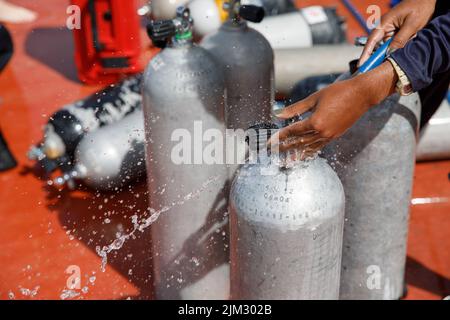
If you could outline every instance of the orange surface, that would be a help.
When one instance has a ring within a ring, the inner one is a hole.
[[[69,276],[65,270],[70,266],[79,266],[82,278],[81,290],[77,290],[78,296],[74,299],[102,299],[151,298],[150,239],[148,231],[143,233],[136,239],[128,241],[122,249],[110,257],[105,273],[101,271],[101,259],[95,252],[95,247],[109,244],[118,232],[123,232],[130,228],[130,216],[134,214],[143,215],[147,207],[145,184],[136,185],[125,192],[114,194],[97,194],[87,191],[68,192],[47,186],[46,179],[40,179],[33,173],[32,163],[25,158],[30,146],[42,139],[42,128],[51,114],[65,104],[84,97],[98,88],[81,85],[76,79],[71,32],[65,28],[65,12],[68,2],[63,0],[17,1],[12,2],[26,6],[38,12],[39,18],[35,23],[23,25],[7,25],[14,38],[16,50],[9,65],[0,75],[0,126],[20,164],[16,169],[0,174],[0,299],[60,299]],[[414,205],[412,210],[407,273],[409,299],[438,299],[450,294],[450,236],[450,202],[434,204]],[[440,197],[450,199],[450,182],[447,176],[450,171],[450,161],[417,165],[414,192],[414,198]],[[349,16],[350,38],[361,33]],[[337,1],[316,1],[300,0],[302,4],[331,4]],[[361,8],[375,1],[357,1]],[[348,17],[347,12],[340,7],[340,12]],[[147,61],[150,55],[146,53],[142,58]],[[143,35],[143,42],[149,42]]]

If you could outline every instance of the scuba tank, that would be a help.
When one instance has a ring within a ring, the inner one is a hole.
[[[344,45],[318,45],[310,48],[282,49],[274,50],[275,82],[276,91],[277,95],[285,97],[289,96],[295,85],[300,81],[306,78],[331,73],[344,73],[348,68],[348,61],[352,60],[360,56],[362,52],[361,48],[346,44]]]
[[[408,224],[418,128],[421,106],[419,97],[417,93],[404,97],[394,94],[378,105],[373,107],[351,128],[342,136],[329,144],[324,150],[327,158],[338,174],[344,186],[346,202],[340,296],[341,299],[399,299],[403,294]],[[378,66],[384,59],[390,41],[387,41],[357,72],[362,73]]]
[[[257,22],[262,20],[264,16],[264,11],[261,7],[240,5],[240,0],[231,0],[224,3],[229,13],[229,18],[222,26],[217,33],[209,35],[201,42],[201,46],[209,50],[221,63],[226,80],[228,101],[227,99],[226,120],[227,128],[234,129],[245,129],[256,123],[270,120],[271,109],[274,99],[273,66],[273,52],[269,44],[263,36],[248,26],[244,19]]]
[[[204,38],[201,45],[212,53],[221,64],[225,76],[227,89],[227,104],[225,113],[227,129],[246,129],[252,125],[271,119],[271,112],[274,101],[273,52],[267,40],[258,32],[247,26],[246,20],[257,22],[262,20],[264,16],[264,11],[261,7],[241,5],[240,0],[233,0],[224,2],[224,8],[229,12],[228,19],[217,32]],[[239,160],[230,165],[229,169],[230,177],[234,175],[238,164],[244,162]],[[237,150],[232,150],[228,145],[227,154],[238,154]]]
[[[76,180],[81,180],[87,185],[97,190],[113,191],[128,184],[140,177],[145,176],[145,153],[144,142],[145,138],[143,114],[141,108],[117,122],[101,128],[86,135],[84,139],[78,144],[75,153],[74,165],[72,169],[54,180],[55,184],[62,185],[66,183],[72,188],[74,187]]]
[[[119,120],[136,109],[141,107],[142,99],[140,92],[141,86],[142,74],[137,74],[115,85],[109,86],[99,92],[92,95],[87,98],[68,105],[63,108],[52,115],[44,130],[45,132],[43,141],[38,146],[32,147],[28,155],[30,159],[37,160],[42,163],[47,171],[52,171],[59,165],[72,161],[75,149],[86,133],[94,131],[100,127],[108,125]]]
[[[340,74],[327,74],[325,75],[321,75],[309,77],[298,82],[294,87],[288,99],[288,105],[293,104],[306,98],[312,94],[330,85],[336,81]]]
[[[282,155],[264,153],[268,133],[276,131],[275,126],[259,126],[257,142],[259,149],[257,160],[242,166],[233,182],[230,198],[231,252],[231,287],[233,299],[299,300],[308,299],[338,299],[345,199],[342,185],[338,177],[324,159],[317,157],[303,161],[294,161],[287,165]]]
[[[346,42],[346,29],[343,18],[337,15],[336,8],[326,8],[319,6],[314,6],[301,9],[297,11],[268,17],[260,24],[255,24],[251,23],[250,26],[265,36],[274,50],[278,49],[297,48],[310,47],[314,45],[325,44],[340,44]]]
[[[202,160],[203,132],[225,132],[224,116],[225,94],[225,86],[221,71],[212,55],[205,49],[192,43],[192,21],[188,9],[181,7],[177,10],[177,18],[173,20],[157,21],[151,22],[148,27],[149,34],[154,43],[162,45],[170,39],[169,45],[151,60],[144,75],[143,100],[146,133],[147,139],[146,149],[148,180],[150,195],[150,207],[157,212],[164,208],[171,208],[168,212],[160,217],[151,227],[153,250],[153,263],[155,279],[155,294],[157,299],[227,299],[229,295],[229,269],[227,201],[224,187],[227,180],[227,167],[216,162],[206,164],[206,160]],[[201,189],[208,182],[206,190],[180,204],[180,199]]]

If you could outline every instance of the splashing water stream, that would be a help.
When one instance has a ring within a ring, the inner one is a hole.
[[[136,231],[142,232],[156,221],[160,216],[162,214],[169,211],[174,207],[183,205],[187,201],[196,197],[206,190],[208,186],[216,181],[221,177],[218,175],[210,178],[202,184],[201,188],[195,191],[189,193],[183,197],[182,196],[181,200],[175,202],[170,205],[165,206],[159,210],[149,209],[151,215],[140,223],[138,221],[138,216],[134,215],[131,217],[133,225],[132,231],[126,234],[118,236],[115,240],[108,245],[102,247],[98,246],[96,248],[96,253],[102,258],[101,267],[102,272],[105,272],[108,259],[108,254],[112,252],[112,251],[116,251],[122,248],[125,242],[131,238],[135,238]]]

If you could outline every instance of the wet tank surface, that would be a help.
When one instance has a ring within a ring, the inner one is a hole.
[[[38,2],[26,0],[10,1],[28,7],[40,15],[34,23],[19,25],[7,25],[14,39],[15,51],[9,64],[0,75],[0,127],[19,164],[15,169],[0,174],[0,268],[0,299],[149,299],[153,297],[151,268],[150,233],[147,229],[126,240],[120,250],[113,250],[109,255],[105,270],[102,270],[102,258],[96,253],[96,247],[108,245],[119,235],[123,235],[133,230],[132,216],[149,218],[145,180],[116,193],[97,193],[87,190],[70,191],[49,186],[45,177],[38,177],[26,155],[30,146],[42,139],[42,128],[52,113],[64,105],[84,97],[101,88],[79,84],[73,57],[72,32],[65,28],[67,0],[42,0]],[[441,299],[450,293],[450,239],[448,235],[450,228],[450,160],[417,164],[415,171],[408,249],[407,267],[408,299]],[[350,40],[363,32],[340,4],[338,12],[348,18]],[[302,5],[333,5],[339,1],[300,0]],[[77,272],[82,278],[78,289],[67,290]],[[361,11],[374,1],[357,1]],[[141,56],[146,62],[155,51],[150,49]],[[142,29],[142,42],[149,43]],[[388,1],[378,1],[385,4],[386,10]]]

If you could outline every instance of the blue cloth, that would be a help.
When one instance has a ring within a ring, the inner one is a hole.
[[[450,13],[447,14],[436,18],[425,28],[418,33],[416,38],[412,39],[403,49],[398,50],[392,54],[392,57],[407,75],[412,84],[414,91],[418,91],[430,85],[437,74],[450,72]]]
[[[446,13],[436,17],[423,29],[419,32],[415,38],[409,41],[405,47],[394,52],[391,56],[398,64],[406,74],[410,80],[414,91],[419,91],[431,85],[434,79],[439,75],[450,72],[450,12],[448,11],[450,0],[444,0],[448,1]]]

